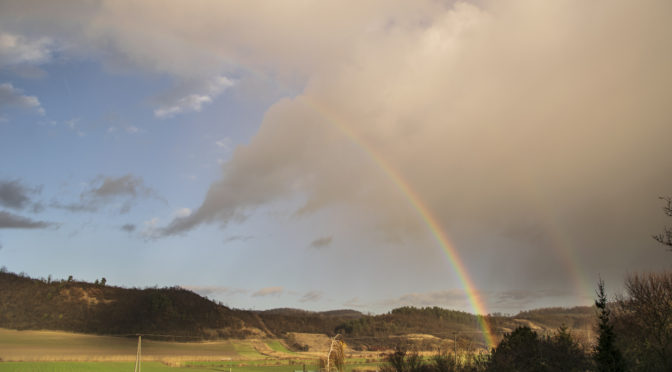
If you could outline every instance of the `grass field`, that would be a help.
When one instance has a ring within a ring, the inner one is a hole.
[[[137,345],[137,338],[131,338],[89,335],[52,331],[21,331],[0,329],[0,358],[5,361],[106,361],[113,362],[134,361]],[[149,340],[143,339],[142,343],[143,359],[149,361],[179,358],[196,360],[257,359],[265,358],[252,347],[243,343],[228,341],[196,342],[170,342]]]
[[[0,372],[10,371],[23,372],[104,372],[133,371],[137,345],[137,338],[88,335],[54,331],[21,331],[0,329]],[[144,372],[214,371],[237,372],[287,372],[302,371],[304,367],[309,371],[318,370],[318,357],[311,353],[294,352],[287,349],[285,345],[278,340],[240,340],[184,343],[147,340],[143,338],[142,345],[143,362],[141,367]],[[378,363],[366,363],[367,359],[361,358],[349,358],[347,362],[346,371],[350,372],[354,369],[364,370],[375,370]],[[265,355],[268,351],[272,356]]]
[[[134,362],[0,362],[0,372],[126,372],[133,371],[134,367]],[[142,362],[142,372],[203,372],[207,371],[238,372],[287,372],[302,371],[303,365],[263,366],[226,367],[212,363],[205,362],[201,365],[192,365],[181,367],[173,367],[157,362]],[[369,363],[371,364],[353,365],[346,366],[346,372],[352,372],[353,369],[361,369],[374,370],[378,364]],[[306,365],[307,371],[316,371],[318,367],[315,365]]]
[[[266,341],[266,343],[272,350],[288,354],[295,354],[295,352],[288,350],[280,341],[276,340],[268,340],[270,341]]]

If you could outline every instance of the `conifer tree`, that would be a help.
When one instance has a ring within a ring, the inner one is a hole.
[[[624,360],[621,353],[617,348],[615,344],[615,334],[610,319],[610,311],[607,306],[607,298],[604,289],[604,281],[600,278],[598,284],[596,306],[598,310],[598,316],[599,320],[598,327],[598,340],[593,351],[593,356],[596,366],[596,371],[601,372],[621,372],[626,370]]]

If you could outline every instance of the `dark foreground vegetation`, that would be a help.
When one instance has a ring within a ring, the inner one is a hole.
[[[593,345],[581,344],[567,328],[561,327],[551,335],[541,335],[527,327],[520,327],[505,335],[498,345],[488,353],[464,351],[451,353],[442,352],[430,358],[423,358],[407,347],[399,346],[395,352],[387,355],[386,362],[381,368],[382,372],[557,372],[565,371],[574,372],[592,371],[601,372],[641,371],[660,372],[672,372],[672,272],[632,275],[626,279],[626,294],[611,302],[607,302],[603,282],[598,283],[595,324],[597,337]]]

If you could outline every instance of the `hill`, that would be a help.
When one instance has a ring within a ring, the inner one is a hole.
[[[14,329],[44,329],[108,335],[125,335],[144,334],[156,338],[183,341],[209,339],[252,338],[286,338],[288,344],[298,350],[306,350],[307,346],[296,341],[294,333],[332,335],[342,333],[352,348],[362,350],[378,350],[391,348],[400,343],[412,343],[421,350],[442,347],[453,338],[469,347],[483,346],[478,316],[464,312],[433,307],[424,308],[402,307],[381,315],[366,315],[353,310],[339,310],[316,312],[287,308],[262,311],[248,311],[229,308],[181,287],[159,288],[127,288],[71,280],[36,279],[8,272],[0,272],[0,327]],[[542,332],[548,332],[564,325],[580,336],[584,333],[589,340],[595,313],[590,306],[569,309],[553,308],[522,312],[514,316],[488,316],[484,318],[495,334],[500,336],[520,325],[528,325]]]

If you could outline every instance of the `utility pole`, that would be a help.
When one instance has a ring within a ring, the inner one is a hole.
[[[134,372],[141,372],[141,336],[138,336],[138,344],[136,356],[136,361],[135,368]]]

